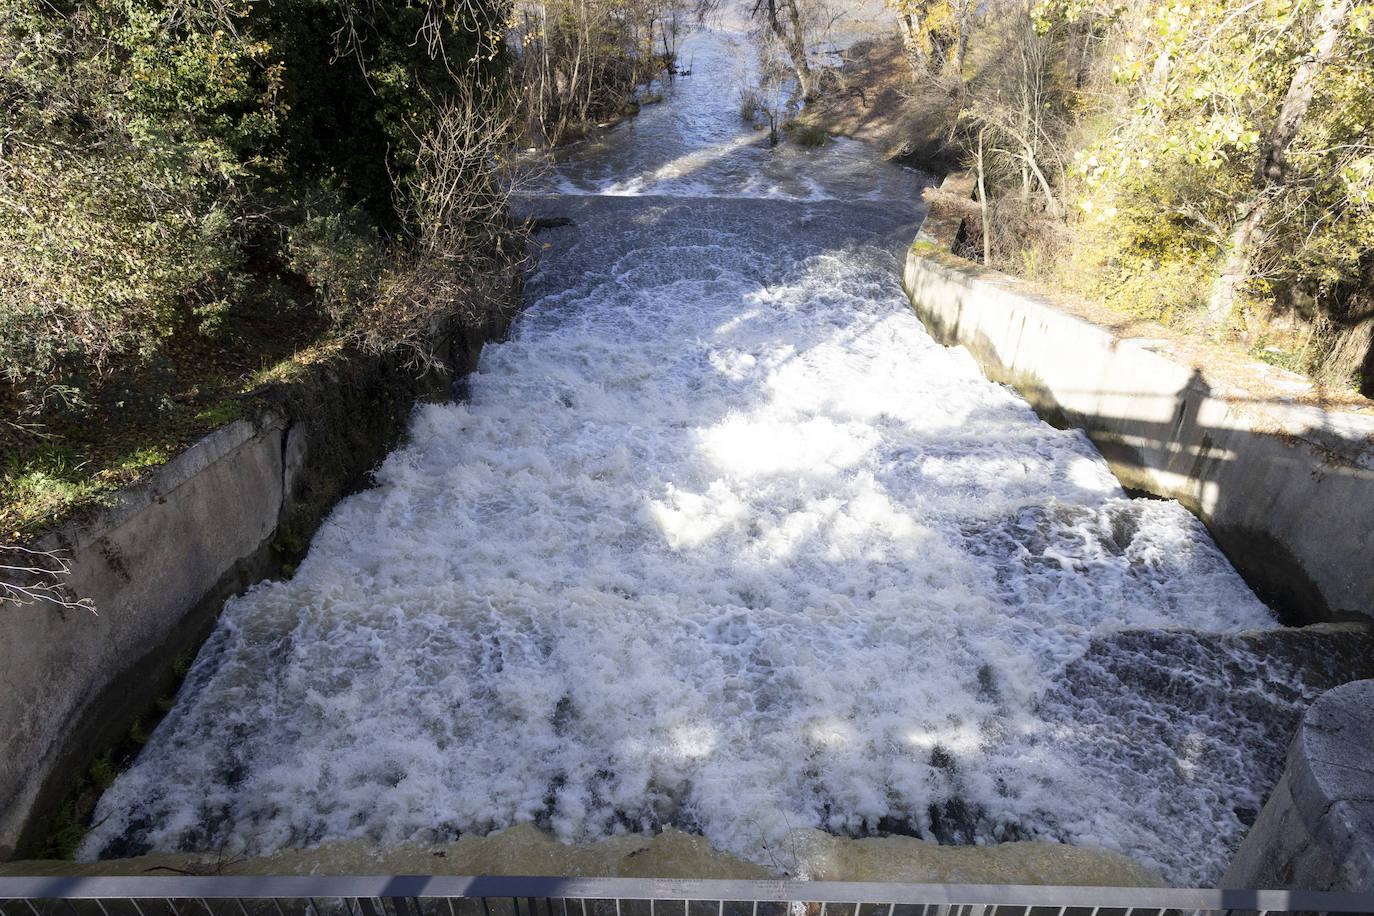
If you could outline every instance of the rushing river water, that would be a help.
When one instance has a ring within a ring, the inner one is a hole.
[[[569,152],[538,212],[572,217],[577,225],[538,236],[546,244],[511,341],[486,349],[466,402],[418,408],[407,440],[376,473],[377,487],[349,498],[332,513],[295,576],[232,600],[149,746],[102,800],[86,856],[191,848],[260,852],[342,838],[443,840],[529,821],[576,842],[673,824],[760,863],[791,827],[814,826],[850,836],[898,830],[955,843],[1038,837],[1124,850],[1177,884],[1212,880],[1281,766],[1285,733],[1314,691],[1284,658],[1232,633],[1274,623],[1191,516],[1172,502],[1128,500],[1083,434],[1045,426],[1013,391],[984,380],[967,354],[932,342],[899,289],[899,257],[920,223],[922,174],[883,163],[856,142],[771,150],[738,116],[729,42],[700,35],[687,47],[695,68],[665,103]]]

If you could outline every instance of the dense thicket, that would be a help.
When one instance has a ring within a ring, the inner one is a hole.
[[[416,286],[406,274],[423,259],[470,285],[476,266],[497,257],[503,219],[499,154],[510,109],[500,88],[499,5],[322,0],[0,0],[0,421],[0,443],[21,444],[94,405],[113,377],[168,365],[169,340],[241,333],[254,317],[294,315],[296,324],[327,323],[336,335],[357,337],[379,347],[415,345]],[[427,308],[447,308],[460,290],[431,296]]]
[[[519,172],[516,145],[549,145],[574,137],[587,125],[634,109],[638,88],[672,63],[688,7],[680,0],[0,0],[0,523],[8,537],[29,537],[174,454],[179,443],[241,414],[265,382],[300,378],[308,365],[364,355],[429,367],[454,321],[483,327],[491,308],[508,308],[525,246],[507,205]]]
[[[988,254],[994,263],[1077,287],[1134,313],[1248,343],[1256,354],[1337,382],[1374,383],[1368,352],[1374,316],[1374,7],[1351,0],[1254,0],[1231,2],[1052,0],[987,6],[975,20],[966,4],[944,0],[894,0],[915,66],[926,83],[962,95],[962,140],[975,171],[981,166],[988,203]]]

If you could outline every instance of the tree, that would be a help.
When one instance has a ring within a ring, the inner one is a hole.
[[[98,0],[70,3],[0,0],[0,450],[9,455],[99,411],[139,407],[162,418],[186,415],[180,381],[197,370],[188,350],[248,341],[261,315],[298,309],[303,330],[336,313],[310,278],[368,251],[375,273],[386,269],[388,244],[403,247],[419,233],[400,211],[417,179],[418,154],[464,80],[502,77],[504,64],[491,24],[505,21],[503,0],[276,0]],[[315,247],[321,263],[307,266],[287,240],[312,235],[344,248]],[[141,379],[158,393],[139,402],[115,394]]]
[[[1040,44],[1026,42],[1021,10],[1012,3],[991,3],[979,17],[979,68],[963,85],[965,145],[972,163],[981,137],[993,255],[1009,267],[1023,266],[1136,315],[1204,331],[1244,322],[1247,341],[1283,347],[1285,364],[1335,382],[1363,370],[1366,390],[1373,388],[1367,353],[1374,328],[1374,136],[1374,4],[1355,0],[1038,0],[1031,15]],[[890,0],[912,23],[902,27],[933,69],[940,0]],[[1036,210],[1076,223],[1071,246]]]
[[[908,58],[914,72],[919,76],[932,72],[962,77],[975,8],[974,0],[887,0],[888,7],[894,12]]]
[[[767,28],[783,46],[797,79],[802,98],[809,100],[815,97],[818,88],[816,79],[807,59],[808,37],[808,25],[796,0],[756,0],[752,15],[763,18]]]
[[[554,146],[585,122],[607,120],[633,110],[635,89],[673,66],[681,20],[692,9],[687,0],[522,0],[514,13],[511,45],[516,57],[516,79],[521,94],[529,139],[539,144]]]
[[[1064,113],[1064,92],[1056,85],[1054,62],[1057,56],[1057,36],[1037,30],[1031,9],[1021,5],[1005,8],[997,29],[987,37],[996,49],[991,61],[964,88],[965,109],[960,113],[972,159],[978,174],[978,195],[983,214],[984,260],[992,260],[994,235],[1005,235],[1003,224],[1010,216],[1021,225],[1061,221],[1065,211],[1060,199],[1063,185],[1063,147],[1068,125]]]
[[[1273,201],[1275,191],[1284,185],[1289,171],[1289,150],[1302,128],[1313,100],[1320,72],[1331,60],[1341,35],[1342,24],[1351,8],[1351,0],[1324,0],[1315,18],[1314,29],[1318,36],[1311,50],[1299,61],[1288,86],[1281,109],[1260,150],[1254,173],[1254,189],[1237,208],[1238,217],[1225,246],[1220,270],[1208,303],[1208,321],[1214,327],[1224,325],[1231,316],[1238,288],[1247,279],[1256,246],[1261,242],[1261,227]]]

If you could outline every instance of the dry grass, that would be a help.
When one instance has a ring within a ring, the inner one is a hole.
[[[957,90],[932,76],[917,84],[898,38],[862,41],[845,50],[843,65],[823,81],[824,95],[804,110],[797,121],[832,134],[862,140],[882,151],[885,156],[939,176],[958,166],[959,149],[952,143],[951,132],[959,107]]]

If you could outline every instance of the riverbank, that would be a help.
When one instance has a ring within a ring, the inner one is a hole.
[[[841,64],[831,85],[794,120],[799,125],[866,142],[888,159],[939,176],[958,167],[963,152],[951,141],[949,128],[958,116],[959,100],[952,87],[941,88],[933,81],[925,87],[915,86],[899,40],[892,38],[860,41],[841,52]]]
[[[1017,53],[1006,24],[993,17],[978,23],[962,78],[930,72],[915,76],[898,38],[858,42],[844,52],[842,65],[827,92],[796,120],[807,128],[863,140],[889,159],[927,171],[938,179],[959,168],[974,168],[976,136],[985,132],[987,211],[980,214],[972,181],[964,186],[962,253],[981,262],[984,249],[981,215],[988,216],[992,268],[1093,299],[1113,324],[1154,322],[1214,360],[1260,362],[1305,375],[1329,402],[1374,394],[1374,319],[1368,318],[1368,278],[1350,277],[1333,287],[1329,278],[1256,276],[1226,321],[1214,320],[1205,301],[1224,251],[1219,246],[1228,216],[1215,216],[1217,225],[1178,216],[1212,211],[1211,204],[1173,201],[1179,189],[1167,184],[1146,201],[1131,202],[1129,189],[1118,190],[1105,174],[1133,175],[1154,160],[1133,158],[1113,171],[1098,161],[1110,157],[1091,126],[1067,130],[1085,112],[1100,111],[1111,100],[1089,90],[1090,73],[1079,72],[1077,85],[1059,85],[1057,76],[1032,91],[1047,93],[1044,134],[1036,141],[1034,155],[1049,184],[1032,189],[1018,157],[1025,153],[1001,126],[1003,99],[1023,91],[1000,55]],[[1074,67],[1074,43],[1049,34],[1036,38],[1044,55],[1068,54]],[[1289,269],[1311,253],[1301,239],[1290,240],[1291,250],[1268,253]],[[1180,223],[1129,243],[1130,233],[1172,218]],[[1189,243],[1187,254],[1175,250],[1184,231],[1208,236]],[[1231,151],[1219,149],[1209,162],[1227,158]],[[1254,170],[1241,158],[1243,172]]]
[[[266,579],[290,573],[326,514],[340,498],[368,485],[370,471],[397,444],[416,401],[461,395],[460,378],[474,369],[483,344],[504,334],[518,307],[522,270],[516,265],[505,275],[506,295],[463,315],[451,314],[430,329],[434,366],[419,373],[402,357],[339,347],[256,391],[243,416],[197,440],[131,488],[118,491],[102,510],[76,519],[35,540],[35,548],[64,558],[71,571],[56,583],[92,606],[62,609],[40,600],[9,606],[0,617],[0,651],[6,676],[0,731],[8,735],[0,780],[0,855],[67,855],[81,836],[105,781],[133,754],[167,708],[184,669],[210,631],[226,598]]]
[[[1365,508],[1374,501],[1374,404],[1355,395],[1335,397],[1295,374],[1223,353],[1150,325],[1114,323],[1102,310],[942,252],[929,241],[918,241],[908,254],[903,282],[919,316],[939,342],[967,347],[989,377],[1015,385],[1047,421],[1085,430],[1125,486],[1179,501],[1205,522],[1218,544],[1257,591],[1289,624],[1374,615],[1374,593],[1368,573],[1374,550],[1374,527]]]

